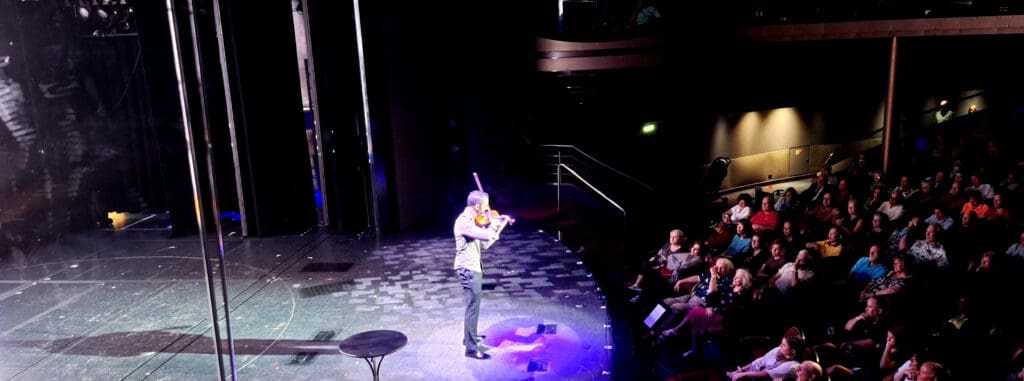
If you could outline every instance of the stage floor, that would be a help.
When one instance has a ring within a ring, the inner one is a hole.
[[[376,241],[322,232],[275,238],[230,238],[225,241],[227,287],[239,378],[258,380],[371,380],[370,368],[363,360],[338,354],[338,341],[362,331],[384,329],[402,331],[408,338],[408,345],[382,361],[381,379],[408,380],[609,380],[612,354],[610,324],[601,290],[577,256],[549,235],[518,224],[485,254],[484,296],[479,326],[493,359],[479,360],[464,358],[461,342],[463,308],[462,292],[452,270],[454,241],[450,234],[405,234]],[[204,272],[197,238],[166,239],[160,230],[123,231],[94,231],[64,239],[62,243],[2,255],[0,268],[0,379],[155,380],[216,379],[217,369]]]

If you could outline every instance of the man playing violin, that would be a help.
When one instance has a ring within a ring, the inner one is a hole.
[[[488,248],[498,240],[501,231],[509,221],[509,217],[501,216],[490,221],[486,218],[478,219],[477,216],[487,216],[491,214],[488,194],[478,190],[470,192],[467,198],[467,205],[464,210],[456,219],[454,226],[456,249],[454,268],[464,291],[464,298],[466,302],[463,343],[466,349],[465,353],[466,357],[478,359],[489,359],[489,355],[480,350],[480,343],[484,337],[478,335],[477,325],[479,316],[479,310],[482,293],[482,278],[481,251]],[[480,224],[482,219],[487,224]]]

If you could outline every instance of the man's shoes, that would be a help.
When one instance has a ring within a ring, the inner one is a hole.
[[[482,342],[486,339],[487,336],[485,335],[479,335],[474,337],[475,340],[478,344]]]
[[[465,355],[467,357],[477,359],[488,359],[492,357],[490,355],[478,350],[466,350]]]

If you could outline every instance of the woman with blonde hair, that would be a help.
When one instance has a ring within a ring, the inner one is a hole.
[[[725,290],[718,290],[710,292],[706,298],[707,305],[691,309],[683,320],[678,325],[663,332],[661,337],[662,339],[676,335],[688,323],[690,327],[691,349],[684,353],[684,357],[689,357],[698,354],[701,349],[700,343],[708,336],[721,332],[724,328],[724,321],[732,314],[748,305],[752,301],[751,288],[753,279],[749,271],[745,269],[737,269],[731,283],[731,287]]]

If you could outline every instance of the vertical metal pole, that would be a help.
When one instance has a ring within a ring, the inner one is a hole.
[[[556,180],[556,211],[560,213],[561,195],[561,188],[562,180],[561,182],[562,162],[562,158],[561,149],[557,153]],[[562,231],[559,229],[557,232],[557,238],[560,242],[562,239]]]
[[[310,24],[308,0],[301,0],[303,11],[303,16],[306,46],[308,58],[308,84],[310,100],[310,105],[313,111],[314,137],[316,141],[316,152],[319,177],[319,186],[322,203],[321,222],[325,225],[330,225],[330,216],[328,206],[327,188],[324,170],[323,135],[319,109],[315,62],[313,51],[313,45]]]
[[[220,0],[212,0],[220,62],[220,67],[226,107],[226,112],[231,150],[233,163],[237,197],[241,223],[242,236],[246,238],[249,234],[248,229],[248,220],[241,174],[241,166],[238,148],[238,144],[232,93],[231,89],[230,74],[228,70],[227,57],[227,51],[224,39],[222,22],[223,18],[220,7]]]
[[[561,153],[560,150],[557,154],[556,179],[556,211],[560,211],[561,186],[561,176],[562,164]]]
[[[203,265],[208,295],[211,320],[214,336],[214,348],[217,359],[219,380],[225,380],[225,368],[220,343],[216,299],[211,271],[209,267],[209,256],[206,249],[206,229],[201,202],[202,198],[196,160],[196,151],[192,137],[192,127],[189,119],[190,111],[188,103],[179,32],[177,26],[173,0],[165,0],[167,10],[177,84],[182,117],[193,196],[193,200],[199,231],[200,247],[203,257]]]
[[[894,35],[891,40],[891,52],[889,66],[889,72],[885,111],[883,139],[883,148],[882,169],[884,173],[890,173],[890,168],[892,141],[892,128],[893,112],[894,96],[898,47],[898,39]]]
[[[203,75],[202,60],[197,17],[194,6],[194,0],[187,0],[188,12],[196,79],[200,107],[200,111],[205,147],[207,173],[210,192],[210,200],[217,241],[217,260],[221,284],[221,304],[223,308],[223,318],[225,326],[225,337],[227,341],[229,371],[233,380],[237,380],[237,374],[233,341],[231,333],[230,313],[226,281],[226,268],[224,258],[224,252],[223,231],[221,223],[217,189],[214,168],[213,150],[208,113],[207,97],[205,91],[205,81]],[[215,320],[212,325],[219,330],[219,321]],[[230,118],[232,111],[229,107],[226,111]],[[230,91],[229,87],[224,89],[227,95]],[[204,261],[209,261],[209,257],[204,255]],[[212,272],[207,276],[212,278]],[[214,1],[215,5],[220,1]],[[216,20],[218,26],[220,20]],[[220,339],[217,344],[220,346]],[[206,246],[204,240],[203,247]]]
[[[380,244],[380,218],[378,208],[378,196],[377,191],[371,120],[370,121],[365,59],[362,28],[361,23],[360,0],[353,0],[353,4],[357,49],[360,74],[361,93],[362,97],[363,118],[365,133],[369,176],[372,199],[370,205],[372,209],[375,238],[379,247]]]

